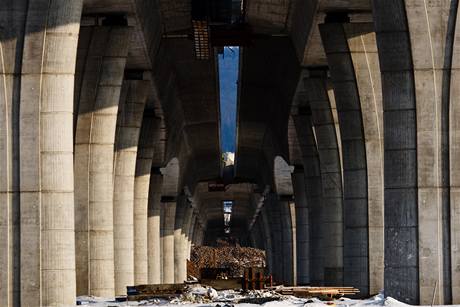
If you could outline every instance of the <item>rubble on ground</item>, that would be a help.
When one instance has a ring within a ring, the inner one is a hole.
[[[236,277],[243,276],[244,268],[251,267],[265,267],[265,251],[253,248],[234,246],[211,247],[207,246],[196,246],[192,248],[190,260],[198,271],[204,268],[228,268],[230,276]]]

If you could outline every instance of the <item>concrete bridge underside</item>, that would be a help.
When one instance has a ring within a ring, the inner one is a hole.
[[[365,297],[385,289],[385,295],[413,304],[440,304],[460,304],[460,37],[458,0],[247,0],[243,2],[245,25],[251,29],[249,41],[239,48],[239,65],[236,155],[234,167],[224,167],[220,145],[219,70],[216,48],[210,48],[209,59],[197,59],[192,32],[192,0],[0,0],[0,306],[73,306],[77,295],[112,297],[125,294],[126,285],[182,282],[187,278],[186,265],[192,245],[215,244],[225,233],[223,201],[233,201],[231,235],[245,245],[266,250],[268,268],[276,280],[284,284],[355,286]],[[225,188],[217,191],[208,187],[225,182]]]

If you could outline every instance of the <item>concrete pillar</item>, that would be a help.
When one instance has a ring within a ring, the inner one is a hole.
[[[356,82],[361,104],[367,163],[368,197],[368,220],[369,256],[369,294],[375,294],[384,289],[384,204],[383,155],[384,151],[383,136],[383,113],[380,70],[375,35],[373,31],[373,24],[365,23],[343,24],[344,41],[348,46],[356,78]]]
[[[297,170],[298,174],[292,177],[296,207],[297,220],[298,260],[299,284],[307,284],[322,285],[324,278],[324,266],[323,261],[324,255],[322,233],[323,227],[321,214],[323,198],[320,163],[318,149],[312,127],[311,115],[305,114],[300,114],[306,109],[310,108],[309,101],[306,101],[307,105],[299,105],[298,114],[292,116],[296,132],[298,142],[302,153],[303,170]]]
[[[205,237],[205,231],[206,231],[205,227],[201,224],[199,224],[198,228],[198,232],[197,245],[203,245]]]
[[[153,284],[160,284],[162,281],[162,270],[161,247],[161,239],[160,235],[161,225],[161,198],[162,178],[161,174],[153,173],[150,176],[148,208],[148,283]]]
[[[271,235],[271,231],[272,231],[270,226],[269,216],[267,212],[267,203],[265,202],[263,207],[262,207],[260,216],[264,234],[265,238],[265,248],[267,265],[269,272],[273,273],[274,269],[274,264],[273,245]]]
[[[115,162],[114,195],[113,207],[114,213],[114,253],[115,275],[115,295],[122,295],[126,294],[126,287],[130,285],[134,285],[134,268],[135,264],[134,259],[134,244],[135,240],[134,233],[134,190],[136,166],[137,149],[145,104],[149,90],[150,83],[148,81],[136,80],[125,80],[123,86],[127,96],[122,95],[118,114],[115,150]],[[145,220],[147,217],[147,210],[145,210]],[[144,249],[146,254],[146,245]],[[146,261],[144,263],[146,267]]]
[[[376,189],[369,189],[370,192],[377,192],[368,196],[368,168],[376,166],[381,169],[382,163],[376,156],[368,159],[375,159],[376,163],[368,167],[366,157],[366,149],[364,137],[364,129],[360,97],[364,100],[366,95],[372,94],[368,88],[361,87],[361,92],[359,92],[353,62],[349,47],[353,48],[351,51],[355,56],[354,60],[359,61],[358,56],[364,56],[363,61],[366,61],[365,54],[356,55],[355,45],[347,43],[344,25],[337,23],[320,24],[320,30],[330,68],[332,82],[336,96],[336,100],[340,126],[343,152],[344,207],[344,284],[350,286],[352,285],[360,289],[360,295],[369,295],[369,266],[368,199],[376,199],[377,205],[381,207],[383,202],[381,190],[381,180],[377,184]],[[370,32],[369,25],[360,24],[359,28],[347,27],[350,36],[358,36],[365,31]],[[369,113],[374,114],[378,110],[366,109]],[[377,149],[380,153],[382,149],[377,141]],[[363,74],[358,71],[359,78],[364,78]],[[342,65],[334,65],[339,62]],[[365,81],[361,81],[360,86]],[[362,43],[361,39],[358,43]]]
[[[311,206],[312,236],[312,249],[316,251],[323,251],[324,259],[316,259],[316,252],[312,254],[312,283],[323,282],[328,285],[338,285],[342,284],[343,258],[343,211],[342,172],[339,143],[326,85],[325,71],[309,71],[309,77],[304,79],[305,89],[312,113],[311,119],[316,137],[320,164],[323,207]],[[322,265],[323,269],[318,276],[317,267]],[[319,228],[313,225],[321,221]]]
[[[457,282],[454,278],[455,270],[449,270],[451,260],[449,246],[448,218],[450,202],[446,188],[450,180],[456,176],[449,176],[449,132],[448,125],[450,92],[453,45],[458,4],[451,1],[428,2],[407,0],[395,2],[387,5],[374,0],[373,7],[382,81],[385,139],[385,165],[385,293],[410,304],[430,304],[435,290],[434,304],[448,303],[453,295],[451,282]]]
[[[411,0],[406,0],[405,3],[410,41],[415,88],[417,140],[418,227],[419,251],[418,255],[420,304],[431,304],[433,299],[433,292],[436,288],[434,303],[439,304],[449,303],[453,294],[450,288],[450,277],[444,278],[443,274],[450,273],[444,264],[445,259],[444,254],[449,254],[449,248],[442,245],[448,243],[443,237],[449,234],[443,231],[443,214],[448,214],[449,198],[447,191],[449,174],[448,158],[448,124],[444,123],[449,119],[449,91],[450,83],[448,79],[452,63],[452,40],[455,34],[455,21],[457,17],[458,2],[447,0],[429,3]]]
[[[162,247],[161,251],[162,265],[163,274],[162,279],[162,283],[171,284],[175,282],[174,250],[175,215],[176,215],[176,201],[169,202],[161,202],[161,235]]]
[[[188,259],[190,260],[191,250],[193,243],[193,237],[195,228],[197,221],[197,214],[195,213],[195,209],[192,208],[192,218],[190,224],[189,230],[187,236],[187,243],[188,241],[186,253]]]
[[[60,1],[2,1],[0,11],[0,112],[0,200],[1,204],[0,215],[0,306],[43,306],[75,303],[75,270],[73,172],[72,161],[73,155],[72,132],[73,90],[76,57],[82,1],[67,3]]]
[[[188,206],[188,202],[185,196],[180,196],[177,203],[176,208],[174,227],[174,283],[183,283],[186,279],[186,269],[185,254],[184,243],[185,245],[184,237],[182,234],[184,230],[184,223],[186,211]]]
[[[297,278],[296,257],[297,252],[296,249],[296,230],[295,207],[294,200],[284,199],[284,197],[279,199],[277,204],[280,209],[281,231],[281,247],[282,249],[281,254],[283,266],[283,271],[282,273],[284,284],[289,285],[296,285]]]
[[[19,116],[20,96],[16,94],[20,87],[21,79],[21,63],[15,63],[15,53],[23,53],[24,31],[24,25],[27,12],[22,1],[5,1],[0,9],[0,78],[2,85],[0,89],[0,206],[0,268],[0,306],[10,307],[19,305],[20,286],[20,237],[19,218],[20,214],[19,171],[18,159],[19,149]],[[6,39],[12,37],[16,39]]]
[[[308,207],[305,190],[305,180],[303,171],[295,170],[292,176],[293,188],[294,190],[296,219],[296,245],[297,253],[296,257],[297,265],[297,285],[306,285],[310,283],[310,259],[309,216]]]
[[[417,165],[416,128],[416,109],[414,95],[414,79],[412,71],[412,60],[410,56],[410,43],[403,1],[396,1],[390,5],[373,1],[376,33],[381,71],[384,116],[385,146],[384,150],[385,216],[385,279],[384,284],[385,294],[407,303],[419,304],[418,273],[418,237],[417,230],[418,226],[417,209]],[[397,55],[390,50],[397,50]]]
[[[159,127],[160,119],[149,114],[144,114],[139,140],[139,146],[137,154],[134,189],[134,284],[145,284],[149,283],[148,264],[148,259],[154,255],[149,256],[148,245],[149,245],[148,236],[148,218],[149,214],[148,209],[149,197],[150,177],[152,165],[152,160],[154,153],[154,144],[155,136],[159,135]],[[156,215],[159,220],[159,214]],[[157,250],[159,253],[159,245]],[[157,238],[159,239],[159,233]]]
[[[455,35],[452,36],[452,53],[450,83],[450,102],[449,107],[450,113],[448,118],[443,118],[444,123],[448,122],[449,133],[448,134],[450,147],[449,150],[449,160],[450,174],[449,178],[450,188],[450,211],[446,212],[447,221],[444,222],[450,226],[450,237],[448,241],[444,240],[445,244],[444,249],[450,246],[450,251],[449,256],[444,262],[444,266],[451,274],[445,273],[445,279],[450,276],[451,286],[452,304],[460,304],[460,158],[460,127],[458,119],[460,116],[460,93],[458,85],[460,82],[460,21],[457,2],[457,11],[455,27]],[[445,295],[445,302],[449,304],[448,295]],[[447,281],[444,288],[449,289]],[[456,14],[453,10],[450,14]]]
[[[182,273],[182,277],[186,276],[184,280],[188,279],[187,278],[187,259],[189,259],[189,234],[193,217],[193,210],[194,210],[191,205],[187,199],[187,204],[185,214],[184,213],[183,225],[181,235],[182,244],[183,252],[183,257],[182,261],[184,264],[183,272]]]
[[[80,96],[75,145],[75,185],[76,205],[75,210],[76,218],[75,225],[76,229],[77,291],[79,295],[87,294],[104,297],[114,297],[114,252],[113,229],[113,184],[115,131],[119,100],[128,48],[129,27],[123,26],[103,26],[93,28],[89,51],[87,57],[85,73],[82,83]]]
[[[283,282],[283,270],[282,241],[282,235],[281,218],[280,220],[281,213],[280,208],[277,204],[276,196],[272,193],[267,195],[266,200],[267,211],[270,221],[271,235],[271,239],[273,246],[273,266],[272,270],[275,281],[279,282]]]

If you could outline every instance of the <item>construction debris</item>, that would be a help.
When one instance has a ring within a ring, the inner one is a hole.
[[[192,248],[191,255],[191,261],[195,270],[192,274],[196,274],[196,270],[200,270],[204,268],[224,268],[228,269],[228,277],[242,277],[244,272],[244,268],[253,267],[265,267],[265,252],[262,250],[252,248],[233,246],[212,247],[206,246],[196,246]],[[196,277],[200,276],[192,275]]]
[[[309,298],[316,297],[325,300],[330,300],[340,298],[344,296],[352,296],[357,294],[360,292],[358,289],[351,287],[289,287],[279,286],[281,287],[271,288],[278,293],[284,295],[290,295],[303,298]]]
[[[147,285],[127,286],[127,301],[135,301],[148,300],[154,298],[169,298],[183,294],[187,288],[187,284],[165,284]]]

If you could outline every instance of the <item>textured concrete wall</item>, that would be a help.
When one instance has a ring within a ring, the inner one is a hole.
[[[139,141],[139,137],[143,116],[145,104],[149,90],[150,83],[148,81],[132,80],[125,80],[123,86],[126,92],[126,96],[124,97],[125,101],[120,101],[117,123],[115,145],[115,164],[113,212],[114,216],[114,253],[115,275],[115,295],[125,295],[127,286],[134,284],[134,268],[135,264],[134,253],[135,252],[134,245],[135,240],[134,235],[134,192],[136,165],[137,149]],[[144,251],[148,250],[146,248],[141,247]],[[147,216],[147,212],[145,212],[145,219]]]
[[[80,96],[75,145],[75,193],[76,199],[75,214],[77,273],[77,291],[79,295],[89,294],[98,296],[109,297],[114,295],[113,197],[114,143],[119,100],[128,49],[126,42],[130,31],[128,27],[111,26],[95,27],[91,31],[91,41],[82,83]]]
[[[305,89],[312,113],[311,118],[312,123],[316,137],[320,165],[323,206],[312,208],[311,214],[312,218],[312,224],[321,223],[318,227],[312,226],[312,249],[321,251],[319,255],[312,254],[312,268],[321,268],[317,277],[313,277],[312,282],[316,281],[323,282],[327,284],[341,284],[343,279],[341,272],[343,271],[343,217],[342,170],[340,158],[340,148],[333,115],[327,91],[324,72],[320,72],[320,76],[314,76],[312,72],[309,78],[304,79],[304,83]],[[335,277],[330,274],[325,274],[326,269],[330,272],[336,272]]]

